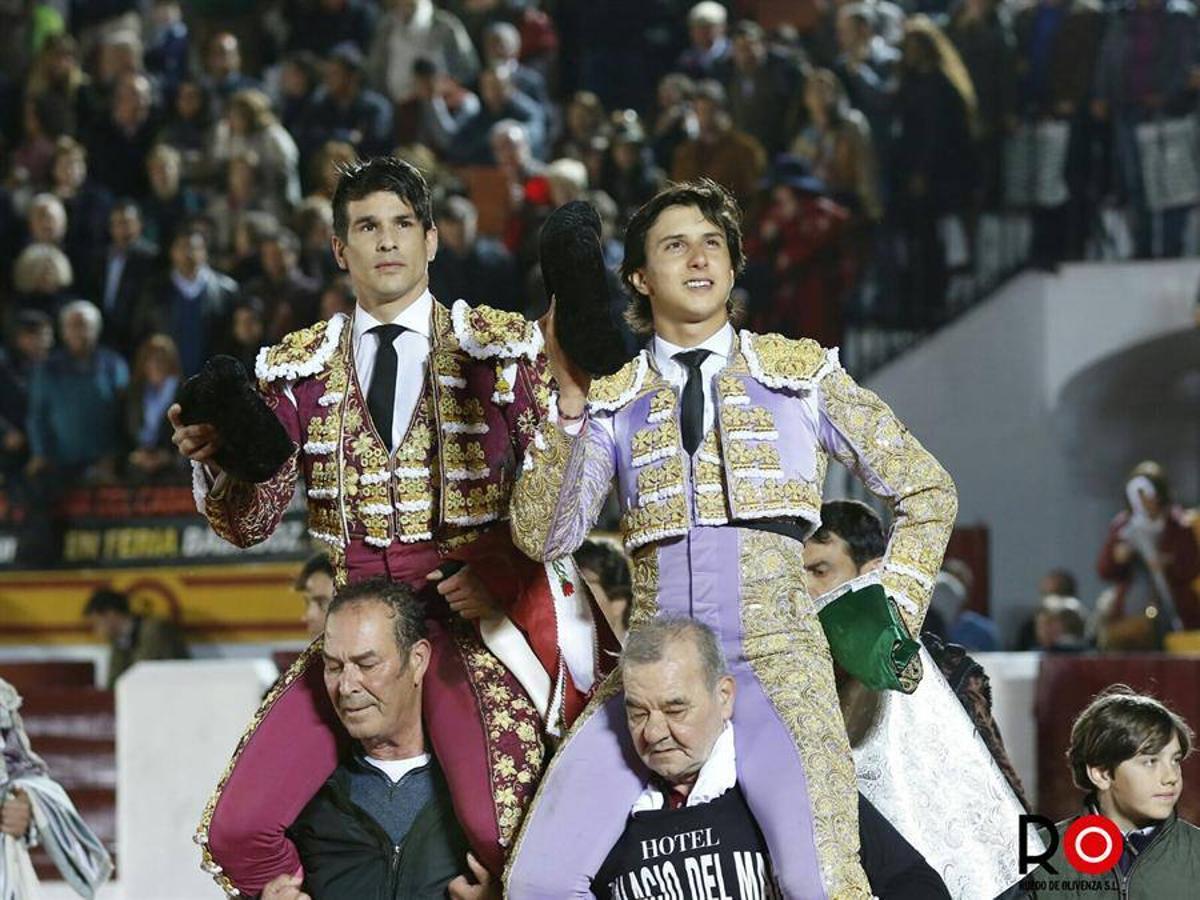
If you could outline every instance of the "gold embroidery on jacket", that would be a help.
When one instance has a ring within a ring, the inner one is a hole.
[[[557,426],[545,423],[526,451],[527,457],[524,471],[513,489],[511,530],[516,547],[534,559],[541,559],[554,524],[561,486],[573,452],[583,452],[585,448],[577,445],[577,441],[585,441],[584,436],[574,439]]]
[[[727,438],[734,438],[760,440],[775,439],[777,435],[776,425],[772,414],[768,409],[761,407],[745,408],[729,407],[722,410],[720,414],[723,429]]]
[[[456,617],[451,627],[452,635],[476,696],[486,736],[491,789],[501,846],[509,846],[515,836],[526,808],[533,796],[542,767],[544,750],[540,734],[540,720],[534,707],[508,670],[483,646],[471,625]]]
[[[685,486],[683,464],[682,459],[676,455],[657,467],[643,469],[637,473],[637,506],[644,506],[651,502],[673,494],[683,494]]]
[[[726,450],[726,461],[735,474],[747,470],[751,470],[762,473],[771,472],[770,477],[783,477],[782,462],[779,451],[773,444],[765,443],[750,444],[740,440],[729,440]],[[764,474],[758,477],[769,477]]]
[[[658,550],[654,545],[642,548],[631,554],[631,576],[632,608],[630,614],[630,626],[635,627],[648,621],[658,614],[659,610],[658,600],[660,583]]]
[[[677,401],[677,397],[675,391],[669,388],[662,388],[655,392],[651,398],[651,403],[647,422],[655,424],[667,421],[674,418]]]
[[[957,497],[951,477],[896,418],[888,406],[872,392],[859,386],[839,367],[820,381],[822,405],[831,422],[844,434],[853,448],[838,460],[852,469],[867,466],[883,483],[887,492],[893,493],[898,513],[880,578],[887,594],[897,600],[902,618],[912,634],[918,634],[957,512]]]
[[[687,498],[680,494],[675,494],[647,504],[643,507],[627,510],[622,519],[622,527],[624,540],[627,550],[632,550],[642,545],[668,537],[686,534],[689,527],[689,520]]]
[[[648,465],[656,460],[676,455],[680,452],[679,428],[674,421],[667,421],[655,427],[644,428],[634,433],[632,441],[632,464],[635,468]]]

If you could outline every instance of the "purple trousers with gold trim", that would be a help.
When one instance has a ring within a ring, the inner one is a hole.
[[[770,848],[772,864],[784,896],[790,900],[833,897],[865,900],[872,895],[858,857],[857,788],[849,745],[838,703],[829,648],[805,585],[800,542],[761,530],[725,526],[693,528],[686,536],[641,549],[633,556],[634,608],[631,625],[659,613],[691,616],[716,631],[736,684],[734,716],[738,782]],[[629,738],[618,672],[599,689],[550,764],[518,839],[505,881],[510,900],[562,900],[591,897],[591,879],[623,831],[632,806],[650,778]]]

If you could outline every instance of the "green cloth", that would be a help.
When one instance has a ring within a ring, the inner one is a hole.
[[[870,689],[877,690],[891,689],[909,693],[915,690],[921,676],[918,644],[909,634],[899,616],[894,603],[878,583],[846,593],[827,604],[818,614],[834,659],[840,666]]]
[[[56,8],[43,4],[39,4],[34,6],[31,16],[31,38],[32,48],[35,55],[40,51],[46,39],[52,36],[65,32],[66,26],[63,16]]]
[[[1109,897],[1120,897],[1126,900],[1170,900],[1200,896],[1200,829],[1172,814],[1151,842],[1139,855],[1126,875],[1122,877],[1117,868],[1104,875],[1086,875],[1075,870],[1065,858],[1062,837],[1075,818],[1062,821],[1056,826],[1059,842],[1049,864],[1057,873],[1051,874],[1045,864],[1020,882],[1022,889],[1038,900],[1096,900]]]

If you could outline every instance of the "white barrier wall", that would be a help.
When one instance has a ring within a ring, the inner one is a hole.
[[[866,380],[952,474],[959,490],[959,523],[990,526],[992,611],[1007,641],[1036,606],[1038,578],[1052,567],[1067,567],[1079,577],[1081,600],[1092,603],[1102,587],[1093,566],[1111,517],[1121,509],[1123,476],[1140,458],[1157,458],[1171,468],[1178,495],[1187,502],[1200,500],[1200,468],[1195,464],[1200,428],[1196,421],[1170,421],[1155,429],[1138,425],[1138,415],[1151,415],[1186,386],[1133,385],[1123,403],[1084,411],[1073,408],[1063,392],[1075,377],[1090,378],[1121,353],[1167,335],[1194,332],[1194,302],[1200,278],[1200,263],[1191,260],[1151,263],[1081,264],[1064,267],[1058,274],[1023,273],[981,305]],[[1176,397],[1174,411],[1188,408]]]
[[[1038,808],[1037,735],[1034,705],[1041,653],[977,653],[972,655],[983,667],[989,678],[992,695],[993,714],[1009,757],[1022,781],[1028,799],[1035,812]]]
[[[276,676],[276,668],[269,660],[196,660],[139,663],[120,679],[116,688],[118,893],[125,900],[210,900],[221,895],[210,876],[200,871],[200,852],[192,837],[206,803],[261,698]]]

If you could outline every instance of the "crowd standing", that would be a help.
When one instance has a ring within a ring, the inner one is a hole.
[[[1032,223],[1031,260],[1041,266],[1113,252],[1121,234],[1136,257],[1180,255],[1200,192],[1195,113],[1200,72],[1195,9],[1185,0],[1099,5],[1088,0],[864,2],[780,5],[745,0],[570,3],[559,0],[195,0],[44,0],[0,8],[0,314],[4,343],[0,465],[8,482],[43,478],[152,481],[179,477],[158,424],[174,390],[214,352],[229,353],[250,367],[260,346],[353,304],[328,250],[336,167],[361,156],[396,152],[420,165],[435,186],[442,250],[432,272],[434,295],[539,315],[545,302],[536,263],[538,228],[555,205],[588,198],[602,215],[609,265],[620,264],[620,233],[631,212],[667,181],[709,176],[732,190],[747,213],[748,268],[740,286],[752,328],[840,343],[848,327],[909,331],[932,328],[950,315],[998,222],[1025,215]],[[80,388],[66,410],[64,381]]]

